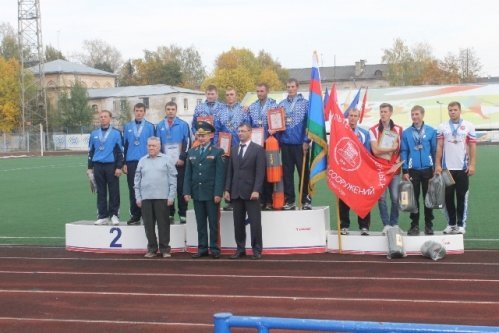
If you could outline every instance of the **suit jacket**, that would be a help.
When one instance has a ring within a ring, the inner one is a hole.
[[[190,149],[187,154],[183,190],[183,194],[192,196],[193,199],[202,201],[213,200],[213,196],[223,196],[225,177],[225,162],[223,159],[223,150],[210,144],[205,153],[202,155],[200,146]]]
[[[239,145],[233,146],[226,175],[225,189],[230,193],[231,199],[235,199],[240,198],[245,200],[249,200],[252,192],[262,192],[266,168],[266,159],[265,150],[261,146],[250,141],[246,149],[244,156],[240,162],[238,155]]]

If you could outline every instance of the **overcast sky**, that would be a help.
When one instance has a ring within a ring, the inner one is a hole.
[[[42,17],[43,42],[59,49],[67,56],[81,51],[83,40],[101,39],[116,47],[125,59],[143,57],[143,49],[154,50],[159,46],[166,46],[173,43],[183,47],[193,46],[200,52],[204,65],[210,71],[217,55],[233,46],[250,48],[255,53],[262,49],[268,52],[286,68],[310,67],[312,52],[317,49],[323,66],[352,65],[360,59],[366,59],[368,64],[380,63],[383,49],[392,47],[394,38],[400,37],[410,46],[420,42],[429,42],[436,57],[443,58],[449,51],[456,54],[460,48],[473,47],[482,64],[482,75],[499,76],[499,1],[491,0],[476,1],[462,0],[347,0],[343,1],[331,0],[203,0],[40,0]],[[0,22],[9,22],[17,30],[17,0],[0,0]]]

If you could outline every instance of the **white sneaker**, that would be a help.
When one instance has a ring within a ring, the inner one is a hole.
[[[94,222],[94,225],[107,225],[109,220],[107,219],[109,218],[101,218]]]
[[[361,235],[364,236],[368,236],[369,234],[369,230],[366,228],[362,228],[361,231]]]
[[[465,227],[461,226],[459,226],[457,232],[457,234],[463,234],[463,236],[466,232]]]
[[[385,225],[382,230],[382,235],[386,235],[388,230],[392,227],[389,225]]]
[[[341,231],[341,235],[348,235],[349,233],[349,229],[347,228],[342,228]]]
[[[455,225],[448,225],[443,231],[444,234],[454,234],[458,233],[459,230],[457,226]]]
[[[111,218],[112,225],[119,225],[120,223],[120,222],[117,216],[115,215],[114,214]]]

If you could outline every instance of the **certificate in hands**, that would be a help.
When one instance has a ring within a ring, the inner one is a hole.
[[[225,132],[221,132],[219,133],[218,142],[218,147],[224,150],[224,155],[226,156],[230,156],[231,150],[231,142],[232,144],[231,137],[232,137],[230,133]]]
[[[197,122],[202,121],[208,122],[209,124],[214,125],[214,116],[210,115],[212,116],[198,116],[196,119]]]
[[[253,128],[252,130],[251,141],[258,144],[263,147],[264,143],[264,129],[261,127],[257,128]]]
[[[284,108],[278,108],[274,109],[269,109],[267,114],[268,120],[268,124],[269,130],[276,131],[283,131],[286,129],[285,116],[285,112]]]
[[[384,130],[379,141],[379,148],[383,148],[387,149],[388,148],[392,148],[394,144],[399,138],[398,134],[390,130]],[[393,152],[389,152],[391,153],[387,153],[377,156],[379,157],[390,161],[393,154]]]

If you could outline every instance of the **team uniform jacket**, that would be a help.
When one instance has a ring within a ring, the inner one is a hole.
[[[292,101],[286,98],[278,104],[278,107],[283,107],[285,110],[285,114],[286,130],[276,134],[279,143],[288,144],[301,144],[310,142],[305,133],[308,115],[309,103],[301,94],[297,94]]]
[[[126,162],[137,161],[137,162],[144,156],[148,154],[147,147],[147,139],[152,136],[155,136],[155,128],[153,124],[144,119],[142,122],[144,122],[144,126],[138,138],[139,142],[139,145],[134,144],[136,140],[135,133],[137,126],[136,120],[129,122],[125,125],[123,134],[124,140],[124,154]]]
[[[170,127],[166,119],[161,120],[157,125],[156,132],[160,139],[161,143],[161,151],[165,154],[169,156],[168,149],[169,145],[173,145],[178,144],[180,153],[179,159],[185,161],[188,151],[191,145],[191,137],[188,123],[181,119],[176,117]],[[177,161],[175,159],[174,163]]]
[[[268,97],[265,101],[264,105],[261,105],[259,99],[250,105],[248,109],[249,121],[252,128],[258,128],[263,127],[264,131],[264,139],[266,139],[268,135],[268,120],[267,113],[269,109],[277,108],[277,104],[275,100]]]
[[[436,132],[434,128],[423,123],[420,132],[414,126],[414,125],[404,130],[402,135],[402,139],[400,157],[404,162],[402,166],[403,173],[407,173],[409,169],[420,170],[426,169],[434,167],[435,156],[436,152]]]
[[[218,144],[219,133],[222,132],[230,133],[232,137],[231,144],[232,146],[239,143],[239,138],[237,134],[237,130],[240,125],[244,123],[249,123],[249,117],[248,113],[244,111],[242,105],[239,103],[237,103],[232,106],[225,105],[225,107],[218,112],[215,116],[215,122],[214,126],[215,128],[214,143]]]
[[[193,117],[191,129],[192,129],[192,133],[196,133],[196,129],[195,127],[197,123],[197,118],[201,116],[202,117],[212,116],[215,117],[215,116],[220,110],[224,108],[224,104],[217,101],[215,102],[208,102],[206,101],[196,106]]]
[[[124,163],[123,150],[122,144],[123,140],[120,130],[110,127],[105,131],[101,132],[101,128],[92,131],[89,140],[88,169],[93,168],[93,163],[97,162],[100,163],[114,163],[116,169],[121,169]],[[106,131],[111,131],[105,141],[101,143],[101,137],[104,136]],[[103,146],[103,150],[99,149]]]

